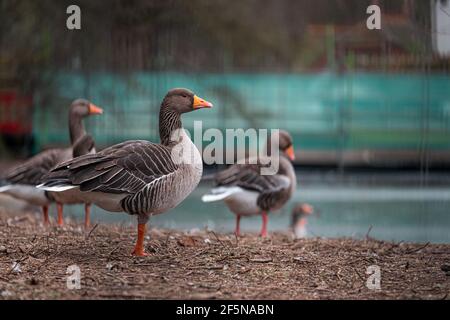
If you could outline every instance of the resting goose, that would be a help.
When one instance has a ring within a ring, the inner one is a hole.
[[[292,217],[291,222],[291,230],[293,231],[295,239],[305,238],[307,234],[307,228],[306,230],[307,221],[307,217],[314,213],[314,208],[310,205],[306,203],[298,203],[293,207],[291,217]]]
[[[259,158],[247,159],[246,164],[236,164],[216,174],[215,178],[216,186],[210,193],[203,196],[201,201],[208,202],[223,200],[228,207],[236,216],[236,222],[235,235],[240,236],[240,220],[242,216],[262,215],[263,223],[260,235],[266,238],[267,232],[268,212],[280,209],[289,199],[295,190],[296,184],[296,177],[295,172],[290,160],[294,160],[294,153],[291,136],[285,131],[279,131],[278,147],[281,152],[279,158],[279,168],[277,173],[273,175],[261,175],[262,163],[267,163],[268,159]],[[278,140],[271,138],[268,142]],[[270,145],[268,144],[268,149],[270,153]],[[258,164],[250,164],[255,162]]]
[[[23,163],[9,170],[3,178],[6,185],[0,188],[0,192],[7,194],[11,196],[28,202],[28,203],[42,207],[44,219],[44,223],[48,225],[48,207],[51,203],[56,201],[55,196],[53,193],[38,189],[35,187],[42,182],[42,177],[58,164],[75,156],[95,151],[93,140],[90,136],[86,134],[82,121],[83,118],[89,115],[99,114],[103,113],[102,109],[83,99],[77,99],[71,104],[69,112],[69,128],[72,147],[61,149],[50,149],[42,152],[29,159]],[[58,211],[58,225],[62,224],[62,202],[57,201]]]
[[[202,177],[202,160],[199,152],[182,127],[181,114],[202,108],[211,108],[212,104],[198,97],[186,89],[172,89],[167,94],[160,105],[159,122],[160,144],[140,140],[128,141],[107,148],[95,154],[82,156],[68,161],[59,165],[46,176],[43,184],[39,187],[45,190],[71,195],[82,198],[86,202],[91,202],[108,211],[115,212],[124,212],[137,216],[138,224],[138,232],[136,244],[132,254],[145,257],[144,240],[148,220],[151,215],[159,214],[175,207],[189,195],[196,187]]]

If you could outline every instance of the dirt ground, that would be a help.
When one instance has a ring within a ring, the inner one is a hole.
[[[254,234],[246,234],[237,240],[233,234],[218,234],[206,230],[191,234],[173,230],[152,229],[146,243],[146,249],[151,255],[142,259],[130,256],[135,238],[135,229],[117,225],[97,225],[86,231],[76,223],[70,223],[63,228],[51,227],[46,228],[40,225],[40,217],[26,214],[14,219],[0,214],[0,299],[241,299],[450,299],[450,245],[391,243],[373,240],[331,239],[317,239],[293,240],[289,234],[275,233],[267,239],[261,239]],[[379,266],[381,278],[380,289],[368,289],[366,269],[373,265]],[[81,278],[80,289],[68,289],[67,280],[78,269],[67,269],[73,265],[79,267]]]

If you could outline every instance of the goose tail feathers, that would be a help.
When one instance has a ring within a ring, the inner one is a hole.
[[[210,193],[206,194],[202,196],[202,201],[205,202],[213,202],[223,200],[234,194],[242,191],[243,190],[239,187],[219,187],[211,190]]]

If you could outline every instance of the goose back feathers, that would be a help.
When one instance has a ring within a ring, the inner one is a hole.
[[[265,166],[270,166],[270,159],[265,157],[253,158],[247,159],[246,163],[256,163],[254,164],[236,164],[216,174],[215,179],[216,187],[212,190],[211,194],[204,195],[201,199],[205,202],[224,200],[231,210],[238,215],[249,215],[258,214],[264,211],[278,210],[289,200],[296,187],[296,178],[294,169],[290,161],[283,154],[292,149],[292,140],[289,134],[284,131],[280,131],[279,139],[276,145],[280,150],[278,172],[273,175],[261,175],[261,169]],[[267,149],[270,155],[269,142]],[[263,166],[262,163],[269,163]]]
[[[234,165],[216,175],[216,183],[218,187],[229,187],[236,186],[246,191],[252,191],[257,193],[256,205],[262,210],[266,211],[271,210],[276,210],[283,206],[290,197],[295,188],[295,175],[292,164],[283,156],[280,160],[280,165],[278,173],[274,175],[260,175],[262,165],[258,164]]]
[[[80,192],[114,194],[120,196],[112,198],[113,204],[106,200],[102,201],[102,195],[95,195],[93,201],[106,210],[115,211],[124,211],[131,214],[150,213],[156,214],[174,207],[186,197],[199,182],[202,173],[201,166],[196,167],[188,164],[177,164],[172,160],[171,147],[146,141],[128,141],[103,150],[95,154],[76,158],[61,164],[47,175],[45,187],[60,186],[77,186]],[[115,202],[120,197],[120,207]]]
[[[44,151],[29,159],[23,163],[13,168],[2,178],[9,183],[14,184],[37,185],[41,183],[44,176],[47,173],[58,164],[71,158],[72,156],[72,151],[69,147],[65,149],[51,149]]]

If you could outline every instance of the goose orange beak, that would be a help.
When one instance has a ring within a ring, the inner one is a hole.
[[[293,146],[291,145],[290,147],[285,150],[285,154],[288,156],[291,161],[295,160],[295,154]]]
[[[103,113],[103,109],[102,109],[95,105],[91,103],[89,105],[89,114],[101,114]]]
[[[213,107],[213,104],[195,95],[194,96],[193,107],[194,111],[196,109],[206,108],[210,108]]]
[[[303,207],[304,212],[309,215],[313,214],[314,210],[312,206],[308,204],[304,204]]]

